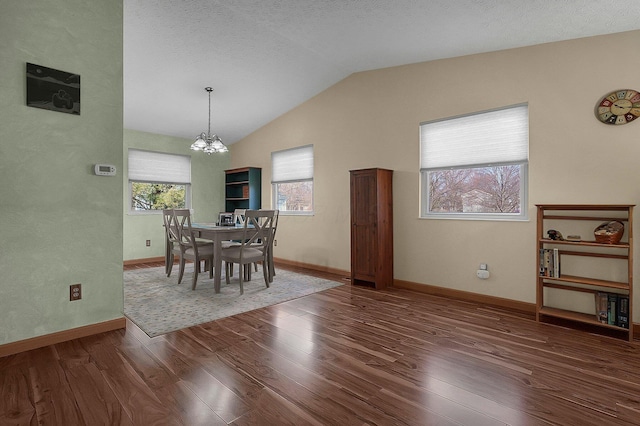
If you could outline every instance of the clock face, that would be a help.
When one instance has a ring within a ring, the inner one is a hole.
[[[640,92],[629,89],[625,89],[612,92],[601,99],[596,109],[596,116],[602,123],[617,125],[629,123],[640,116]]]

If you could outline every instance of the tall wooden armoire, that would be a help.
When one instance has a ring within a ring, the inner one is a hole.
[[[393,285],[393,215],[392,192],[392,170],[374,168],[350,171],[351,252],[351,284],[371,286],[379,290]]]

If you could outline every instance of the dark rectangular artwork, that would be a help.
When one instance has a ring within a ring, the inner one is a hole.
[[[80,75],[29,63],[26,63],[27,102],[27,106],[80,115]]]

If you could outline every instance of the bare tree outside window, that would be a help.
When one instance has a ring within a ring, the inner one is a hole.
[[[429,212],[434,213],[521,213],[521,202],[520,193],[522,164],[459,169],[432,171],[428,172],[429,192]]]
[[[292,182],[275,184],[275,188],[277,205],[277,209],[283,212],[309,212],[313,211],[313,181],[302,181],[300,182]]]

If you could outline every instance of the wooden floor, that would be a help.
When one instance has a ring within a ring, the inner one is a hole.
[[[130,321],[127,329],[84,338],[0,359],[0,425],[335,425],[617,425],[640,424],[640,344],[535,322],[525,316],[483,306],[399,290],[379,291],[346,285],[327,291],[150,339]]]

